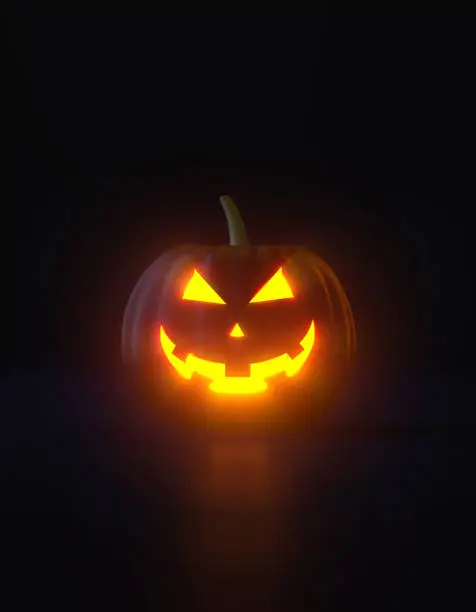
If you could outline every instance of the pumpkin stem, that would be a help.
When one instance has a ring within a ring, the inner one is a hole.
[[[237,246],[244,245],[248,245],[249,241],[246,229],[240,213],[230,196],[226,195],[223,195],[219,198],[227,219],[229,233],[230,245]]]

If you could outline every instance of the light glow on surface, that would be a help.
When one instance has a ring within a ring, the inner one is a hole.
[[[300,342],[303,350],[293,359],[286,353],[265,361],[250,364],[250,375],[246,377],[232,377],[226,376],[225,364],[206,360],[189,353],[184,361],[172,354],[176,346],[168,336],[163,326],[160,326],[159,337],[161,348],[166,358],[181,377],[188,380],[192,378],[193,374],[197,374],[211,381],[208,386],[212,392],[222,394],[254,394],[264,392],[268,387],[266,380],[278,374],[283,373],[288,377],[293,377],[301,370],[315,345],[315,325],[312,320],[306,334]]]
[[[200,274],[196,269],[195,269],[183,292],[182,299],[190,301],[219,304],[225,304],[225,302],[218,294]]]
[[[229,333],[229,336],[235,338],[240,338],[246,336],[237,322],[233,327]]]
[[[250,301],[250,303],[266,302],[294,298],[293,292],[283,272],[282,268],[279,268],[277,272],[265,283]]]

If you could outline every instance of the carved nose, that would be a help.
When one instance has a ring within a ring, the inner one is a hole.
[[[245,335],[238,323],[235,323],[235,324],[229,333],[229,336],[233,338],[240,338],[245,336]]]

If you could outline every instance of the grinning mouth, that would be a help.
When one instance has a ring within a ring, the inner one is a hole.
[[[311,321],[308,331],[299,343],[303,349],[292,359],[287,352],[265,361],[250,364],[250,376],[226,376],[226,364],[202,359],[190,353],[183,360],[173,354],[176,346],[168,336],[163,326],[160,326],[159,339],[163,354],[179,375],[189,380],[195,373],[210,381],[209,388],[213,393],[228,394],[254,394],[264,392],[268,387],[266,380],[283,372],[287,377],[293,377],[301,370],[308,358],[315,344],[315,323]]]

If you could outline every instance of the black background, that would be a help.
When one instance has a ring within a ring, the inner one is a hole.
[[[467,601],[472,595],[466,580],[474,528],[473,450],[474,415],[472,320],[472,171],[470,39],[465,11],[443,11],[420,3],[329,5],[219,4],[194,8],[178,2],[170,9],[137,2],[132,5],[44,2],[40,5],[19,1],[8,4],[8,64],[3,86],[7,134],[6,185],[2,215],[5,270],[2,395],[5,495],[3,523],[12,546],[5,548],[18,598],[32,595],[24,585],[34,583],[38,600],[103,610],[134,600],[134,609],[156,608],[163,593],[157,585],[174,583],[164,526],[173,514],[173,495],[157,490],[149,459],[138,462],[136,477],[128,475],[139,448],[147,447],[140,417],[131,417],[118,389],[120,323],[126,300],[142,270],[162,251],[181,242],[220,242],[226,240],[226,227],[217,197],[229,192],[241,208],[252,242],[295,242],[309,245],[332,264],[347,289],[357,319],[360,357],[352,400],[339,407],[316,438],[343,469],[332,488],[326,485],[337,467],[316,468],[315,486],[303,505],[303,540],[309,543],[296,586],[326,610],[338,607],[342,597],[384,597],[407,606],[413,593],[428,605],[445,595]],[[349,469],[361,457],[359,475]],[[159,444],[148,431],[150,446]]]

